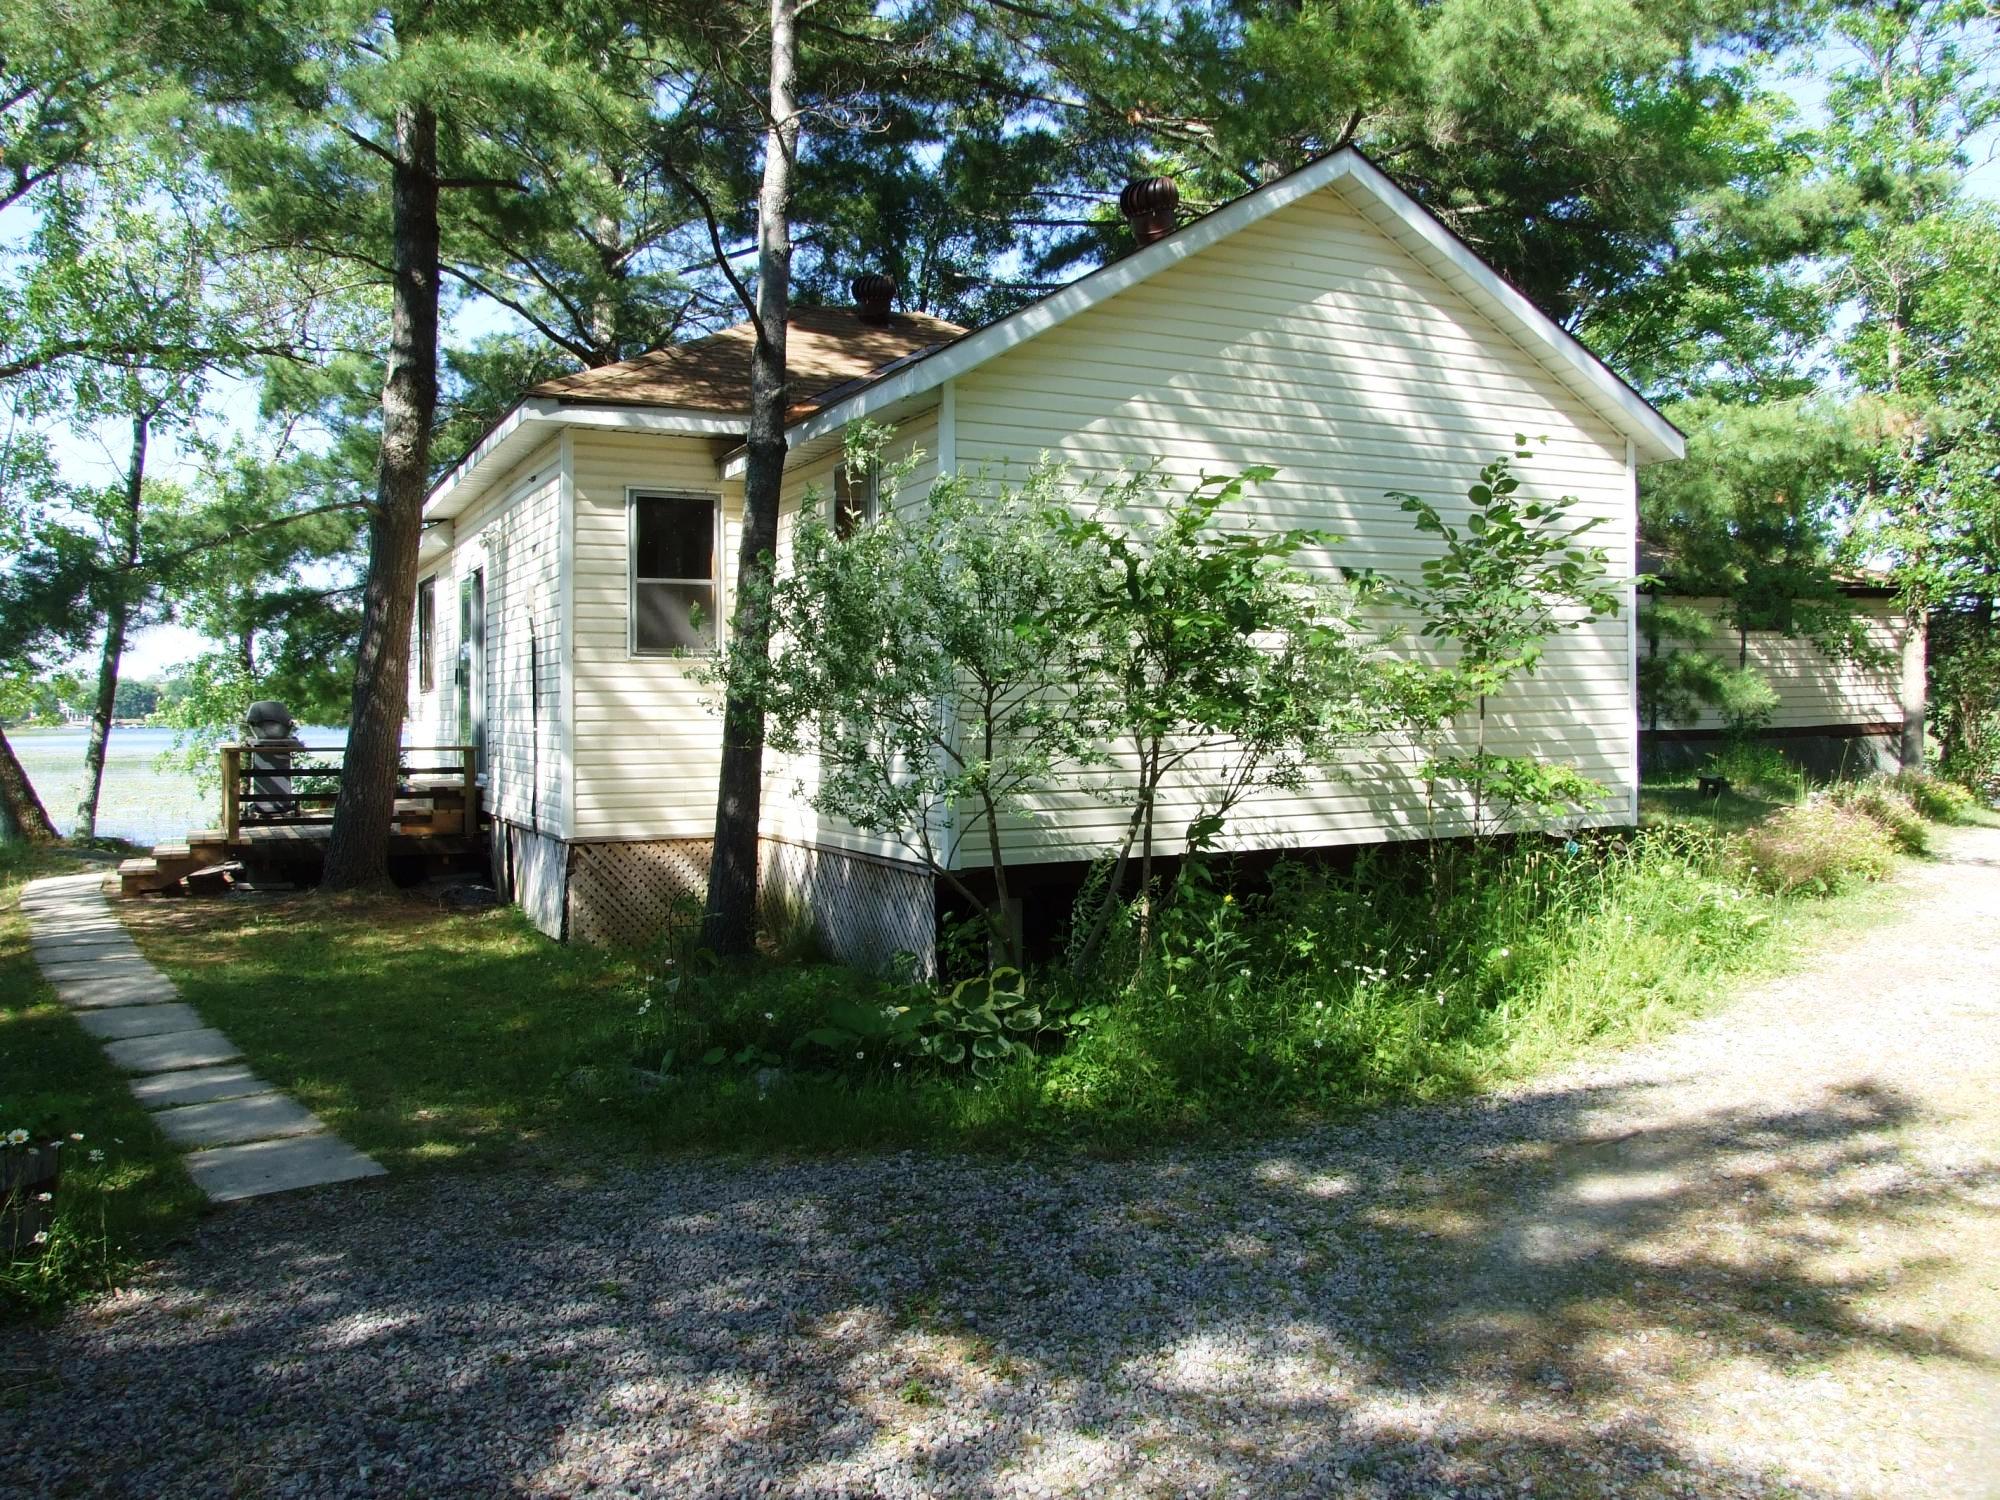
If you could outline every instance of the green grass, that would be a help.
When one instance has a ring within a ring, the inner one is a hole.
[[[1790,795],[1766,793],[1763,788],[1739,789],[1734,787],[1718,796],[1700,794],[1694,772],[1683,776],[1648,778],[1640,789],[1641,826],[1676,824],[1701,826],[1717,833],[1741,832],[1794,800]]]
[[[630,1131],[603,1127],[594,1100],[567,1083],[576,1038],[635,1007],[638,968],[629,957],[549,942],[512,909],[447,912],[417,896],[326,897],[311,895],[147,904],[128,910],[128,920],[147,955],[173,978],[204,1019],[229,1035],[263,1077],[313,1110],[336,1132],[398,1174],[449,1164],[496,1163],[554,1150],[616,1150],[634,1143]]]
[[[0,1315],[49,1313],[80,1294],[108,1287],[191,1224],[204,1202],[179,1165],[178,1153],[156,1132],[96,1043],[81,1030],[41,976],[28,946],[26,922],[18,906],[19,888],[30,879],[102,866],[103,860],[67,850],[0,845],[0,1132],[24,1128],[39,1142],[84,1134],[83,1142],[68,1144],[60,1194],[60,1216],[52,1252],[0,1269]],[[106,1153],[101,1165],[89,1161],[94,1149]]]

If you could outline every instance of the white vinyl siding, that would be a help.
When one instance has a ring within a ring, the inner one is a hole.
[[[563,745],[563,625],[560,609],[559,549],[561,488],[557,443],[548,443],[527,459],[481,503],[454,520],[452,549],[420,578],[431,581],[435,600],[432,689],[421,691],[417,623],[413,620],[410,711],[404,734],[405,744],[431,746],[461,743],[469,727],[460,723],[457,677],[461,585],[476,569],[484,572],[486,807],[492,815],[546,832],[561,832],[566,790],[561,768]]]
[[[1878,664],[1827,656],[1808,640],[1767,632],[1749,632],[1746,655],[1736,629],[1721,622],[1723,602],[1709,599],[1675,599],[1675,605],[1695,608],[1716,622],[1715,633],[1699,648],[1733,669],[1741,660],[1764,676],[1779,698],[1771,728],[1801,730],[1828,726],[1902,725],[1902,652],[1908,629],[1896,599],[1860,597],[1854,601],[1856,612],[1865,622],[1869,640],[1885,654]],[[1661,730],[1720,728],[1723,720],[1712,710],[1706,709],[1691,723],[1661,722]],[[1677,643],[1662,641],[1663,652]]]
[[[698,657],[635,655],[630,646],[629,496],[637,492],[717,495],[722,511],[720,550],[725,585],[717,602],[718,619],[725,622],[730,608],[728,582],[740,540],[741,486],[718,480],[716,446],[710,441],[579,429],[572,433],[574,499],[575,805],[571,836],[577,839],[706,838],[712,835],[720,746],[719,718],[706,706],[710,692],[695,679]]]
[[[1322,528],[1344,539],[1313,561],[1411,578],[1436,547],[1383,491],[1414,490],[1453,517],[1479,467],[1527,434],[1536,454],[1518,467],[1529,494],[1577,497],[1576,518],[1598,517],[1615,579],[1631,578],[1635,496],[1625,440],[1524,350],[1333,189],[1305,199],[956,379],[955,442],[959,469],[1006,468],[1016,475],[1045,450],[1090,479],[1156,461],[1173,495],[1202,477],[1267,463],[1281,472],[1241,500],[1226,521],[1237,526]],[[1539,673],[1510,687],[1488,708],[1488,749],[1565,760],[1606,786],[1605,822],[1627,820],[1637,776],[1632,717],[1630,623],[1607,619],[1552,642]],[[1224,842],[1231,847],[1302,847],[1461,831],[1454,807],[1427,807],[1411,745],[1389,743],[1352,756],[1345,772],[1300,794],[1264,794],[1234,812]],[[1088,857],[1112,846],[1128,809],[1083,798],[1051,799],[1039,826],[1022,819],[1001,830],[1010,855],[1038,859]],[[1212,766],[1189,765],[1160,808],[1162,840],[1178,841]],[[983,860],[983,841],[970,832],[961,861]]]

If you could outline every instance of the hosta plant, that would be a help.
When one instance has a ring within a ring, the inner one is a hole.
[[[960,982],[946,995],[921,998],[907,1004],[866,1004],[839,999],[827,1007],[827,1023],[804,1034],[795,1047],[814,1046],[827,1050],[838,1063],[889,1059],[898,1067],[902,1058],[925,1061],[948,1071],[967,1070],[980,1079],[990,1078],[1011,1061],[1031,1056],[1030,1039],[1047,1028],[1041,1009],[1027,999],[1021,970],[1006,966]]]

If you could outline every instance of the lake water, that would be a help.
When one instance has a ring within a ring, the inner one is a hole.
[[[155,766],[161,754],[174,748],[176,731],[162,727],[114,727],[110,734],[97,823],[97,834],[147,844],[179,840],[189,831],[217,826],[220,814],[216,786]],[[81,783],[87,729],[67,728],[8,730],[7,736],[57,829],[66,835],[74,827],[76,802]],[[305,727],[299,736],[315,747],[342,744],[345,731]]]

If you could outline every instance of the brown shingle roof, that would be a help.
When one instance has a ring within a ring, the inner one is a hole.
[[[629,360],[548,380],[532,388],[528,395],[566,401],[671,407],[729,414],[747,414],[754,335],[747,321],[704,338],[670,346]],[[827,391],[868,378],[892,364],[954,340],[968,330],[925,314],[897,312],[886,325],[863,323],[852,308],[795,308],[788,323],[787,364],[791,388],[788,421],[804,416]]]

